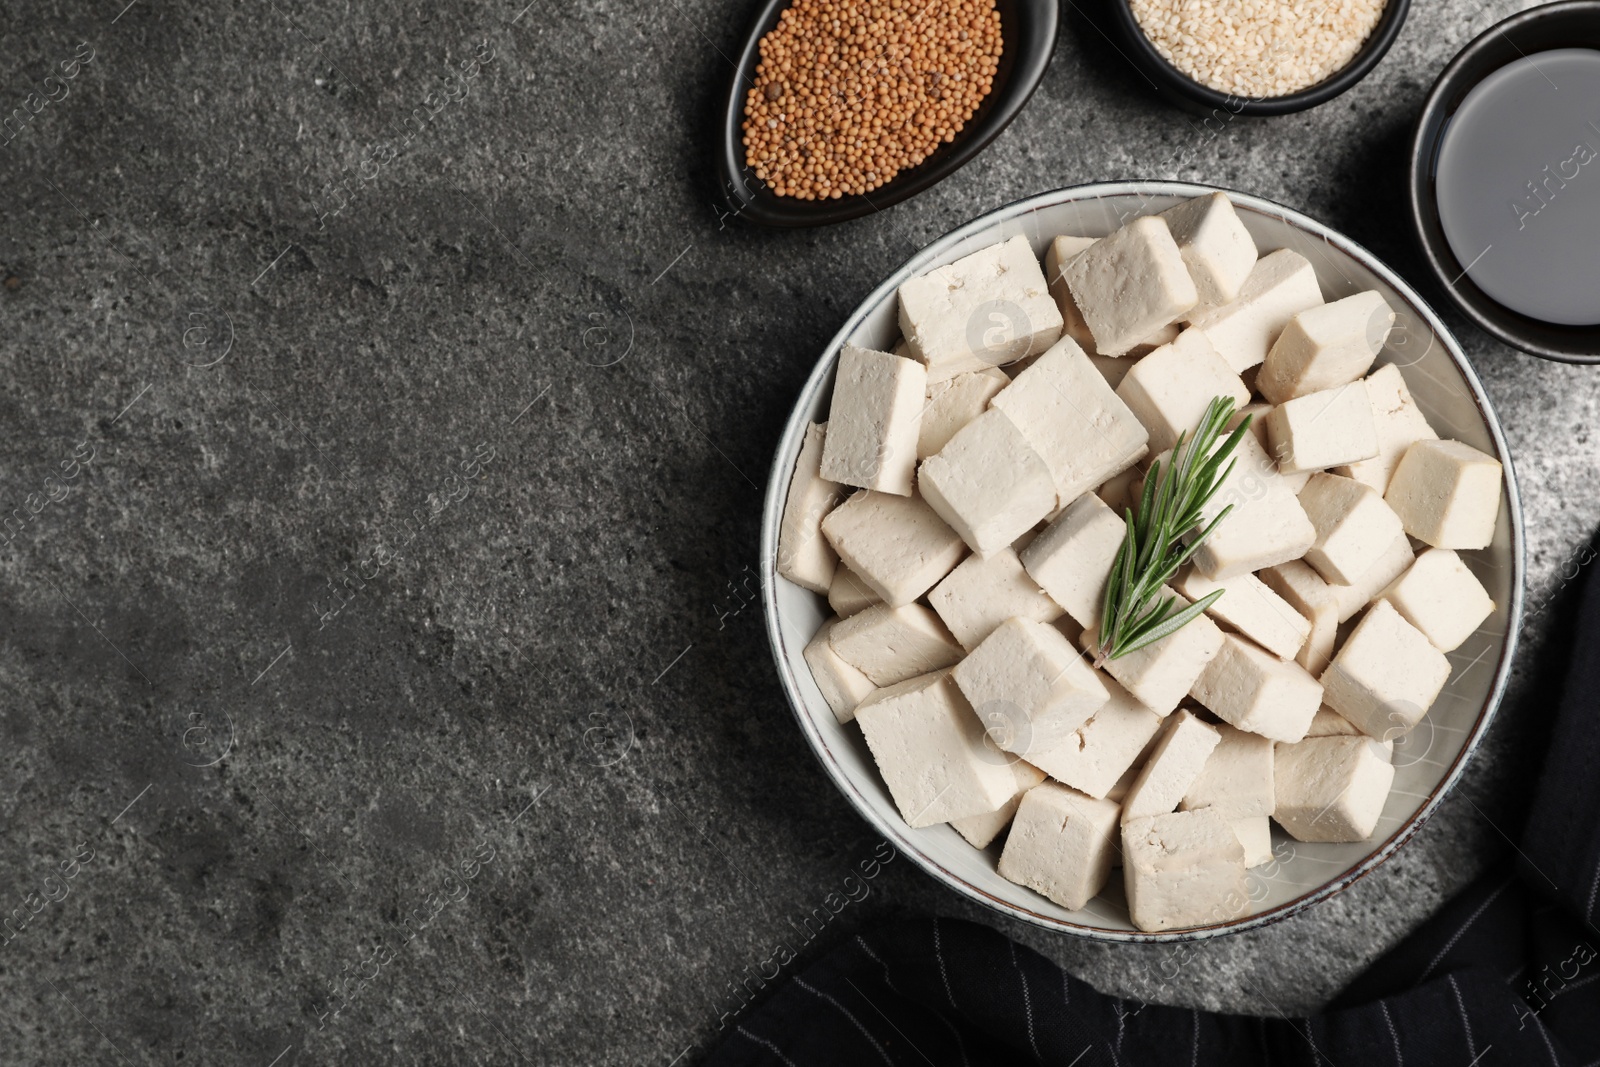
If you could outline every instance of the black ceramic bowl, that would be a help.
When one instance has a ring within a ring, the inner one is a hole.
[[[1559,326],[1518,314],[1493,300],[1476,285],[1452,251],[1441,226],[1435,194],[1435,170],[1444,131],[1468,93],[1494,71],[1517,59],[1553,48],[1600,47],[1600,0],[1570,0],[1528,10],[1496,25],[1477,37],[1447,66],[1436,83],[1422,111],[1413,138],[1410,161],[1409,190],[1411,213],[1425,257],[1452,301],[1484,330],[1510,345],[1542,358],[1575,363],[1600,363],[1600,326]]]
[[[1127,56],[1154,85],[1160,94],[1188,110],[1209,115],[1216,113],[1268,116],[1288,114],[1323,104],[1353,87],[1377,65],[1398,35],[1409,9],[1410,0],[1388,0],[1375,28],[1361,48],[1344,68],[1317,84],[1297,92],[1275,97],[1242,97],[1213,89],[1193,79],[1166,60],[1140,27],[1127,0],[1110,0],[1109,6],[1119,34],[1129,48]]]
[[[731,213],[755,223],[781,227],[805,227],[839,222],[882,210],[934,185],[968,162],[999,135],[1023,107],[1041,80],[1054,50],[1059,14],[1059,0],[998,0],[1003,48],[992,89],[953,142],[942,145],[917,167],[904,171],[872,194],[811,201],[773,195],[746,165],[741,126],[747,89],[753,84],[760,38],[777,25],[780,14],[793,0],[767,0],[754,22],[726,93],[720,145],[715,162],[721,195]]]

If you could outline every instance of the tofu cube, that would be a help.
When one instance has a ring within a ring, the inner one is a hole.
[[[1389,601],[1381,598],[1372,604],[1321,676],[1326,704],[1373,739],[1392,740],[1403,736],[1426,714],[1452,672],[1448,660],[1417,627],[1406,621]]]
[[[1412,565],[1415,555],[1408,537],[1401,532],[1374,564],[1370,567],[1354,582],[1349,585],[1330,584],[1328,588],[1333,595],[1338,607],[1338,621],[1342,623],[1357,614]]]
[[[984,412],[992,398],[1011,381],[1001,369],[990,367],[929,384],[920,423],[917,451],[919,461],[938,453],[956,433]]]
[[[1184,810],[1212,807],[1230,821],[1245,818],[1270,816],[1274,808],[1274,740],[1224,724],[1214,728],[1219,732],[1219,742],[1206,760],[1201,772],[1185,793],[1179,805]]]
[[[1176,709],[1209,663],[1222,648],[1224,634],[1209,617],[1201,615],[1168,636],[1118,658],[1105,660],[1104,669],[1137,699],[1159,715],[1166,716]],[[1080,644],[1092,653],[1099,650],[1098,626],[1084,629]]]
[[[1268,353],[1256,382],[1256,389],[1273,404],[1355,382],[1369,371],[1394,321],[1395,313],[1379,293],[1368,291],[1301,311],[1292,317]]]
[[[795,470],[791,478],[780,523],[777,568],[780,575],[812,592],[828,593],[838,561],[837,555],[821,533],[821,522],[842,497],[842,489],[838,484],[820,477],[820,466],[826,432],[824,424],[810,424],[807,429]]]
[[[1278,746],[1275,756],[1276,821],[1295,839],[1307,842],[1358,842],[1372,837],[1396,773],[1380,746],[1368,737],[1329,736],[1307,739],[1295,744]]]
[[[1294,660],[1313,675],[1320,675],[1331,659],[1334,650],[1340,618],[1340,602],[1333,588],[1301,560],[1293,560],[1261,570],[1258,575],[1266,586],[1302,615],[1310,624],[1310,631],[1305,642]]]
[[[1253,438],[1243,442],[1237,456],[1241,465],[1247,458],[1264,480],[1271,474],[1297,495],[1310,478],[1310,472],[1285,473],[1279,470],[1277,461],[1271,454],[1271,447],[1267,432],[1266,419],[1274,406],[1256,401],[1236,410],[1225,426],[1231,434],[1247,415],[1251,418],[1250,427]]]
[[[1101,676],[1110,698],[1093,716],[1063,743],[1029,754],[1034,764],[1057,780],[1093,797],[1105,797],[1151,743],[1160,728],[1162,718],[1138,701],[1113,679]]]
[[[1000,625],[954,669],[952,676],[999,748],[1025,757],[1064,742],[1109,700],[1109,693],[1097,674],[1060,631],[1048,624],[1025,618],[1013,618]]]
[[[1170,344],[1160,347],[1133,364],[1115,391],[1148,431],[1148,448],[1165,451],[1174,447],[1180,434],[1192,435],[1213,397],[1230,396],[1238,406],[1248,402],[1250,395],[1239,377],[1210,344],[1203,332],[1185,331]]]
[[[1270,818],[1266,816],[1255,816],[1228,820],[1243,848],[1245,857],[1245,865],[1247,869],[1258,867],[1271,862],[1273,858]]]
[[[1205,668],[1190,692],[1193,697],[1223,720],[1240,729],[1278,741],[1295,742],[1302,738],[1323,699],[1322,685],[1299,664],[1282,660],[1235,635],[1225,635],[1223,646]]]
[[[1318,709],[1306,734],[1306,738],[1330,736],[1365,736],[1357,727],[1325,705]]]
[[[1226,304],[1197,308],[1190,318],[1191,328],[1205,332],[1215,348],[1237,373],[1263,362],[1270,348],[1294,315],[1323,302],[1313,266],[1304,257],[1288,249],[1281,249],[1257,259],[1240,289],[1238,296]]]
[[[1043,782],[1046,777],[1044,773],[1026,762],[1019,759],[1009,765],[1016,779],[1016,792],[1001,808],[993,812],[952,820],[951,825],[972,846],[979,849],[985,849],[1011,824],[1023,796],[1029,790]]]
[[[845,564],[892,608],[914,602],[953,569],[967,552],[961,537],[919,496],[902,497],[862,490],[828,514],[822,523],[823,533]]]
[[[1167,718],[1162,732],[1138,776],[1134,780],[1122,804],[1122,821],[1163,814],[1173,811],[1201,774],[1203,767],[1220,741],[1219,731],[1185,710],[1180,710]]]
[[[1258,253],[1254,242],[1226,195],[1218,192],[1190,200],[1159,213],[1159,217],[1166,221],[1196,288],[1200,302],[1209,305],[1222,305],[1236,298],[1258,259]]]
[[[1044,353],[991,401],[991,407],[1003,411],[1045,461],[1054,477],[1059,506],[1068,503],[1133,465],[1146,454],[1147,431],[1093,367],[1084,351],[1067,339]]]
[[[1089,247],[1062,266],[1062,276],[1093,337],[1098,354],[1112,356],[1121,355],[1165,325],[1171,324],[1197,304],[1200,297],[1166,222],[1157,216],[1140,217]]]
[[[973,650],[1001,624],[1011,618],[1020,617],[1042,622],[1051,622],[1062,615],[1062,609],[1027,575],[1014,550],[1008,547],[988,557],[969,556],[933,589],[928,598],[930,604],[950,631],[967,651]]]
[[[1270,453],[1277,461],[1280,471],[1287,473],[1321,470],[1377,456],[1378,446],[1365,384],[1358,382],[1298,397],[1274,407],[1266,419]]]
[[[1315,530],[1291,488],[1274,472],[1263,469],[1271,464],[1249,433],[1241,441],[1231,469],[1221,481],[1214,495],[1200,509],[1202,529],[1231,505],[1232,510],[1191,557],[1196,569],[1207,577],[1220,581],[1303,556],[1315,540]],[[1170,461],[1163,457],[1165,469]]]
[[[1006,547],[1056,508],[1055,483],[1048,465],[1003,411],[991,408],[960,430],[941,451],[923,462],[918,473],[918,488],[924,500],[976,552],[986,555]]]
[[[1149,932],[1202,926],[1233,920],[1249,907],[1244,850],[1230,823],[1211,808],[1146,817],[1126,822],[1122,829],[1124,881],[1131,921],[1138,929]]]
[[[1121,517],[1137,503],[1132,494],[1132,488],[1140,473],[1136,465],[1109,479],[1096,490],[1095,494],[1115,513]]]
[[[997,868],[1002,877],[1032,889],[1068,910],[1080,910],[1103,889],[1108,880],[1117,843],[1118,805],[1112,801],[1090,797],[1062,785],[1048,782],[1029,790],[1022,798]]]
[[[803,656],[819,689],[840,723],[846,723],[853,719],[856,706],[877,688],[866,676],[839,656],[830,643],[831,632],[839,620],[835,618],[825,623],[803,650]]]
[[[871,694],[856,709],[856,719],[898,809],[909,826],[915,828],[991,812],[1003,806],[1015,791],[1015,775],[1008,765],[985,746],[983,726],[944,671],[913,678]]]
[[[1377,564],[1403,534],[1400,519],[1375,490],[1355,480],[1317,471],[1299,495],[1301,504],[1316,530],[1317,539],[1305,555],[1305,561],[1332,585],[1352,585]]]
[[[827,432],[820,465],[820,476],[833,482],[901,496],[911,495],[927,376],[925,368],[912,360],[847,344],[839,355]]]
[[[1399,367],[1385,364],[1364,379],[1379,450],[1375,457],[1335,467],[1333,472],[1368,484],[1381,494],[1385,492],[1395,468],[1408,448],[1419,440],[1435,440],[1439,437],[1431,427],[1411,396]]]
[[[1486,590],[1453,550],[1430,548],[1422,553],[1405,573],[1392,582],[1381,594],[1405,620],[1422,632],[1441,652],[1450,652],[1459,647],[1494,610],[1495,605]]]
[[[1125,522],[1093,493],[1086,493],[1065,508],[1020,554],[1021,564],[1032,579],[1081,626],[1095,625],[1099,622],[1107,578],[1126,531]]]
[[[1224,594],[1207,609],[1207,614],[1228,629],[1243,635],[1281,659],[1294,659],[1310,635],[1311,623],[1253,574],[1244,574],[1218,581],[1206,577],[1190,567],[1180,574],[1174,585],[1175,590],[1193,603],[1219,589]]]
[[[963,650],[931,610],[917,603],[894,609],[879,603],[835,624],[829,634],[829,642],[840,658],[863,673],[876,687],[892,686],[908,679],[953,665],[961,659]]]
[[[1400,517],[1407,533],[1433,547],[1460,550],[1487,548],[1493,538],[1500,505],[1502,466],[1496,459],[1466,444],[1451,440],[1422,440],[1409,447],[1395,469],[1384,498]]]
[[[851,616],[874,604],[883,603],[882,598],[846,566],[841,564],[836,569],[827,593],[829,604],[835,613],[842,618]]]
[[[1050,293],[1055,300],[1063,319],[1063,335],[1072,339],[1092,356],[1096,353],[1093,338],[1062,275],[1063,267],[1081,252],[1096,243],[1096,238],[1062,235],[1054,238],[1047,248],[1044,263],[1045,275]],[[1109,362],[1116,362],[1116,357],[1102,357]]]
[[[1004,365],[1049,348],[1060,337],[1063,325],[1062,314],[1050,294],[1040,265],[1026,237],[1020,235],[980,250],[899,286],[899,323],[912,354],[926,365],[929,381],[940,381],[963,373]]]

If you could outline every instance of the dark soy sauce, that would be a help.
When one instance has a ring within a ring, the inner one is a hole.
[[[1470,91],[1445,127],[1435,171],[1438,212],[1450,249],[1482,291],[1505,307],[1543,322],[1562,325],[1600,325],[1600,50],[1568,47],[1535,53],[1498,69]]]

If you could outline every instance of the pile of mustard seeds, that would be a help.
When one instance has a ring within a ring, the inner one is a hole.
[[[746,99],[743,142],[748,166],[776,195],[815,200],[870,193],[926,159],[941,143],[952,142],[991,90],[1002,49],[1000,17],[993,0],[797,0],[758,44],[761,60]]]

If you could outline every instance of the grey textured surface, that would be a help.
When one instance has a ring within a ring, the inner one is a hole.
[[[1185,177],[1273,197],[1342,228],[1423,283],[1401,210],[1404,142],[1427,87],[1455,49],[1514,7],[1421,3],[1373,78],[1311,114],[1203,130],[1157,101],[1081,10],[1068,4],[1056,61],[1033,103],[988,153],[930,193],[878,217],[818,232],[772,233],[719,225],[704,161],[716,102],[750,10],[744,1],[392,4],[9,3],[0,19],[6,114],[86,41],[94,56],[0,153],[2,513],[24,516],[1,549],[0,891],[27,923],[0,948],[0,1034],[10,1063],[661,1063],[690,1061],[712,1042],[729,993],[876,845],[802,744],[780,693],[752,595],[761,488],[782,421],[824,341],[876,280],[945,229],[1004,202],[1055,186],[1119,177]],[[1307,916],[1189,953],[1091,945],[1000,924],[1104,989],[1169,1002],[1275,1014],[1311,1010],[1494,858],[1516,826],[1557,666],[1561,597],[1528,630],[1512,697],[1457,794],[1395,861]],[[1448,313],[1502,415],[1526,496],[1532,604],[1544,600],[1599,519],[1595,372],[1518,357]],[[994,921],[900,861],[891,862],[814,945],[914,910]],[[402,123],[482,41],[491,56],[408,134]]]

